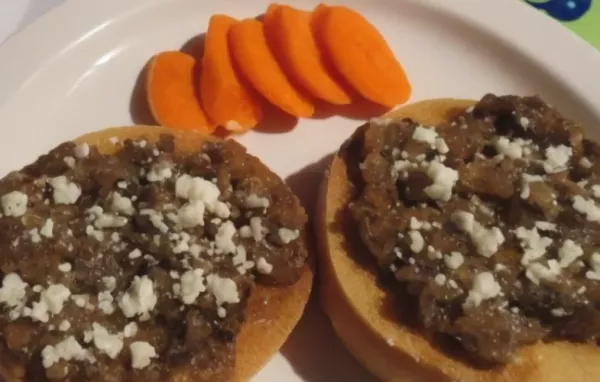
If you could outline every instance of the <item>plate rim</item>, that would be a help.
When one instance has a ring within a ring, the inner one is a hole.
[[[600,66],[600,52],[576,34],[550,17],[519,0],[454,0],[450,2],[443,0],[396,0],[398,5],[402,2],[414,3],[444,12],[493,36],[508,44],[519,53],[571,89],[580,102],[594,114],[595,119],[600,120],[600,87],[594,87],[587,74],[593,75]],[[133,12],[178,0],[88,0],[84,1],[66,0],[0,44],[0,111],[8,104],[11,98],[35,78],[37,73],[43,70],[44,65],[85,38],[109,26],[114,22]],[[331,0],[329,4],[373,4],[375,0]],[[245,0],[221,0],[224,7]]]

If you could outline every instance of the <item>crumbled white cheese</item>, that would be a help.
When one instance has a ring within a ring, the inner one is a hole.
[[[268,208],[270,204],[269,199],[265,197],[260,197],[255,194],[250,194],[245,198],[244,203],[245,207],[248,208],[254,209],[255,208]]]
[[[12,315],[15,319],[20,315],[19,311],[25,305],[26,291],[28,284],[23,281],[17,273],[6,274],[2,282],[2,286],[0,289],[0,303],[5,304],[9,307],[14,308]]]
[[[501,230],[497,227],[486,228],[474,219],[474,215],[471,213],[463,211],[456,211],[451,216],[452,222],[462,231],[468,234],[477,252],[484,257],[490,257],[496,253],[505,240],[504,236]]]
[[[240,302],[240,298],[237,287],[236,283],[232,279],[228,278],[222,278],[215,274],[211,274],[206,277],[208,291],[215,297],[216,302],[217,306],[221,306],[225,303],[231,304],[235,304]]]
[[[556,224],[544,221],[536,221],[535,224],[536,228],[540,229],[538,230],[549,231],[556,231],[557,229]]]
[[[167,233],[169,229],[167,225],[164,223],[164,219],[162,214],[152,209],[144,209],[140,211],[141,216],[142,215],[148,216],[152,225],[158,230],[162,233]]]
[[[53,346],[48,345],[41,351],[42,364],[46,369],[51,367],[61,360],[69,361],[73,360],[82,361],[87,361],[91,363],[95,363],[95,359],[92,354],[81,346],[73,336],[69,336],[64,340]]]
[[[546,254],[548,247],[552,244],[553,240],[548,237],[542,237],[539,233],[536,227],[529,229],[521,226],[516,229],[515,233],[524,251],[523,255],[521,259],[521,264],[526,266],[531,262],[538,259]]]
[[[560,260],[559,264],[562,268],[566,268],[578,258],[582,256],[584,252],[581,246],[577,244],[573,241],[568,238],[558,250],[558,256]]]
[[[54,223],[52,219],[48,218],[45,222],[41,229],[40,228],[39,233],[43,236],[48,238],[52,238],[53,236],[53,231]]]
[[[555,317],[563,317],[567,315],[567,313],[564,308],[555,308],[551,310],[551,314]]]
[[[458,269],[464,262],[464,257],[460,252],[454,251],[449,254],[444,256],[444,261],[446,265],[447,266],[451,269]]]
[[[448,201],[451,197],[453,188],[459,178],[459,172],[439,162],[431,162],[427,170],[427,174],[434,184],[425,187],[424,192],[432,199],[440,201]]]
[[[123,334],[125,338],[130,338],[136,335],[138,331],[138,327],[136,323],[134,322],[130,322],[125,326],[123,330]]]
[[[86,228],[86,235],[93,237],[98,241],[100,241],[104,240],[104,233],[100,230],[96,230],[93,226],[89,225]]]
[[[595,222],[596,221],[600,221],[600,209],[592,199],[586,199],[579,195],[575,195],[573,198],[573,202],[572,207],[578,212],[586,216],[587,220]]]
[[[71,156],[67,156],[62,159],[69,168],[74,168],[76,163],[76,159]]]
[[[300,233],[298,229],[291,230],[287,228],[281,228],[278,230],[278,234],[279,238],[283,244],[287,244],[295,240],[299,237]]]
[[[591,188],[591,190],[593,197],[598,198],[600,198],[600,185],[593,185]]]
[[[425,244],[424,239],[420,232],[415,230],[410,230],[409,232],[408,230],[408,235],[411,241],[410,248],[413,253],[418,253],[422,251],[424,247]]]
[[[587,169],[591,168],[593,165],[593,164],[588,158],[584,157],[582,157],[579,161],[579,165],[584,168]]]
[[[181,285],[179,293],[181,301],[185,304],[189,305],[194,303],[200,294],[206,290],[204,283],[204,276],[203,278],[204,270],[199,268],[197,269],[187,271],[181,275]]]
[[[224,219],[229,217],[230,211],[226,204],[220,201],[219,202],[220,191],[218,187],[211,182],[199,177],[192,177],[186,174],[185,174],[178,177],[176,181],[176,195],[181,198],[189,200],[198,200],[203,202],[208,211],[215,214],[220,218]]]
[[[71,327],[71,323],[69,321],[65,320],[64,320],[60,323],[59,328],[59,330],[63,332],[64,332],[68,331]]]
[[[251,235],[255,240],[255,241],[259,242],[264,239],[265,235],[269,232],[268,231],[262,224],[262,219],[259,217],[255,216],[250,219],[250,227],[252,235]]]
[[[117,216],[110,214],[103,213],[97,217],[94,221],[94,225],[96,228],[101,230],[105,228],[119,228],[125,226],[128,222],[128,218],[121,216]]]
[[[271,273],[273,269],[273,265],[269,263],[262,257],[261,257],[257,259],[256,265],[256,269],[261,273],[265,274],[269,274]]]
[[[131,199],[127,197],[122,196],[119,192],[112,192],[112,208],[114,212],[122,213],[126,215],[133,215],[135,211]]]
[[[596,252],[590,256],[589,260],[589,264],[588,265],[592,269],[586,272],[586,277],[591,280],[595,280],[600,281],[600,253]]]
[[[438,134],[434,128],[426,128],[421,126],[417,126],[413,132],[412,139],[423,142],[428,143],[432,147],[434,147],[436,138],[438,137]]]
[[[561,269],[558,261],[552,259],[547,261],[547,266],[540,263],[532,263],[527,266],[526,275],[527,278],[537,285],[539,284],[541,280],[551,281],[555,281],[557,277],[561,273]]]
[[[63,263],[59,264],[58,269],[60,272],[67,273],[71,271],[72,269],[72,265],[68,262]]]
[[[150,182],[163,182],[168,179],[169,179],[173,176],[172,167],[172,163],[164,161],[154,165],[147,174],[146,179]]]
[[[195,227],[199,225],[204,225],[204,220],[205,206],[203,202],[198,200],[194,200],[187,203],[182,207],[178,211],[177,220],[182,228],[190,228]]]
[[[101,291],[98,295],[98,307],[103,313],[107,315],[111,315],[115,310],[115,308],[113,304],[114,299],[110,292],[111,291]]]
[[[39,301],[32,304],[31,317],[35,321],[48,322],[49,318],[49,314],[59,314],[63,310],[64,304],[69,298],[71,294],[70,290],[62,284],[52,284],[45,290],[41,292]]]
[[[36,228],[29,230],[28,233],[32,242],[35,243],[39,243],[42,239],[38,229]]]
[[[529,198],[530,194],[530,184],[532,183],[539,182],[543,182],[544,180],[545,179],[541,176],[537,175],[532,175],[523,173],[522,175],[521,184],[521,191],[520,198],[525,199]]]
[[[445,284],[447,279],[447,277],[443,274],[437,274],[434,278],[435,283],[441,286]]]
[[[17,191],[13,191],[2,196],[0,200],[2,205],[3,212],[5,216],[10,216],[19,217],[24,215],[27,209],[28,198],[27,194]]]
[[[565,171],[568,167],[568,163],[573,153],[572,148],[564,145],[557,146],[550,146],[545,150],[546,158],[545,162],[543,164],[544,169],[546,173],[551,174],[560,172]]]
[[[524,117],[520,117],[519,119],[519,123],[523,129],[527,130],[529,128],[530,124],[530,120],[528,118]]]
[[[445,140],[441,137],[437,137],[435,140],[434,144],[435,148],[438,152],[442,154],[446,154],[449,152],[449,148]]]
[[[111,359],[115,359],[121,351],[123,347],[123,341],[120,335],[116,334],[110,334],[106,328],[98,323],[94,322],[92,325],[93,329],[92,333],[94,346],[101,352],[107,354]]]
[[[130,349],[132,361],[132,368],[137,369],[142,369],[150,365],[152,358],[156,358],[158,356],[153,346],[146,342],[140,341],[136,341],[129,345]]]
[[[77,145],[74,150],[74,153],[77,158],[84,158],[88,156],[90,151],[90,148],[88,144],[84,143]]]
[[[232,221],[226,221],[219,227],[214,240],[216,248],[219,253],[235,253],[237,247],[233,239],[237,231]]]
[[[482,301],[502,295],[501,287],[495,279],[492,273],[488,272],[482,272],[477,274],[473,280],[472,288],[469,292],[464,305],[465,308],[478,307]]]
[[[518,159],[522,158],[523,154],[523,146],[522,141],[518,141],[516,140],[511,142],[508,138],[504,137],[499,137],[495,143],[495,148],[498,153],[506,156],[513,159]]]
[[[80,187],[76,184],[72,182],[69,182],[65,176],[60,176],[53,178],[49,179],[48,183],[52,186],[53,190],[53,197],[54,203],[59,204],[74,204],[80,197],[82,192]]]
[[[89,302],[89,295],[83,294],[79,295],[72,295],[71,297],[72,299],[78,307],[83,308],[87,306]]]
[[[157,297],[154,292],[154,288],[152,280],[148,278],[145,274],[143,277],[135,276],[135,277],[129,288],[120,298],[119,305],[124,315],[129,318],[139,315],[141,320],[145,320],[149,318],[149,314],[154,308],[157,302]]]

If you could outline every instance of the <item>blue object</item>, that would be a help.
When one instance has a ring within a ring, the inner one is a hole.
[[[545,2],[541,2],[529,0],[526,0],[527,3],[539,9],[546,11],[551,16],[560,21],[574,21],[580,18],[590,9],[592,0],[550,0]]]

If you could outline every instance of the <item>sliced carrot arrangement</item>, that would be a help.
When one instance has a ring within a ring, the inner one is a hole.
[[[316,43],[311,30],[311,13],[299,10],[286,5],[278,6],[271,5],[267,11],[264,21],[264,25],[267,39],[282,67],[299,86],[312,96],[333,104],[348,104],[352,101],[347,91],[336,81],[325,64]]]
[[[316,37],[321,44],[324,51],[341,75],[362,95],[370,101],[391,107],[407,101],[411,92],[411,86],[403,69],[385,40],[378,30],[361,15],[355,11],[343,6],[322,6],[317,8],[317,17],[312,21]]]
[[[302,94],[290,83],[269,47],[266,40],[263,23],[253,19],[248,19],[232,25],[229,35],[229,42],[232,56],[240,71],[251,85],[270,102],[289,114],[299,117],[310,117],[314,112],[314,106],[310,100]]]
[[[163,126],[177,129],[196,130],[211,134],[216,126],[211,123],[202,109],[195,92],[194,73],[196,66],[196,61],[193,57],[179,51],[167,51],[155,55],[150,61],[146,75],[146,84],[147,98],[150,110],[157,123]]]
[[[210,20],[205,40],[202,73],[200,80],[200,94],[203,107],[211,120],[231,131],[241,132],[254,127],[262,117],[260,102],[247,86],[243,84],[238,74],[234,69],[228,45],[228,34],[232,26],[239,21],[228,16],[222,15],[213,15]]]

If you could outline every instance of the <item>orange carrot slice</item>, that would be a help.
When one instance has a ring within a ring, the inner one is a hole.
[[[254,127],[262,117],[260,102],[257,97],[247,85],[243,84],[239,75],[234,69],[228,42],[228,34],[232,26],[238,21],[226,15],[213,15],[210,20],[205,40],[202,74],[200,80],[200,96],[207,115],[217,124],[222,126],[231,131],[240,132]]]
[[[194,74],[196,67],[196,61],[192,56],[176,51],[160,52],[152,58],[149,64],[146,76],[146,89],[148,102],[151,113],[158,124],[163,126],[177,129],[194,130],[210,133],[214,131],[215,127],[206,116],[201,106],[195,91]]]
[[[314,106],[308,98],[295,89],[283,72],[267,44],[263,23],[253,19],[246,19],[232,26],[229,35],[230,49],[235,62],[240,71],[259,93],[263,95],[267,100],[289,114],[299,117],[308,117],[314,113]]]
[[[406,102],[411,95],[411,86],[403,69],[385,40],[378,30],[361,15],[355,11],[343,6],[321,6],[316,9],[316,16],[313,21],[313,25],[316,36],[325,53],[342,76],[362,95],[370,101],[391,107]]]
[[[264,24],[266,34],[273,51],[284,69],[296,83],[312,96],[333,104],[347,104],[351,103],[351,97],[345,89],[337,82],[329,71],[318,48],[311,30],[311,13],[303,11],[287,6],[271,6],[265,15]]]

